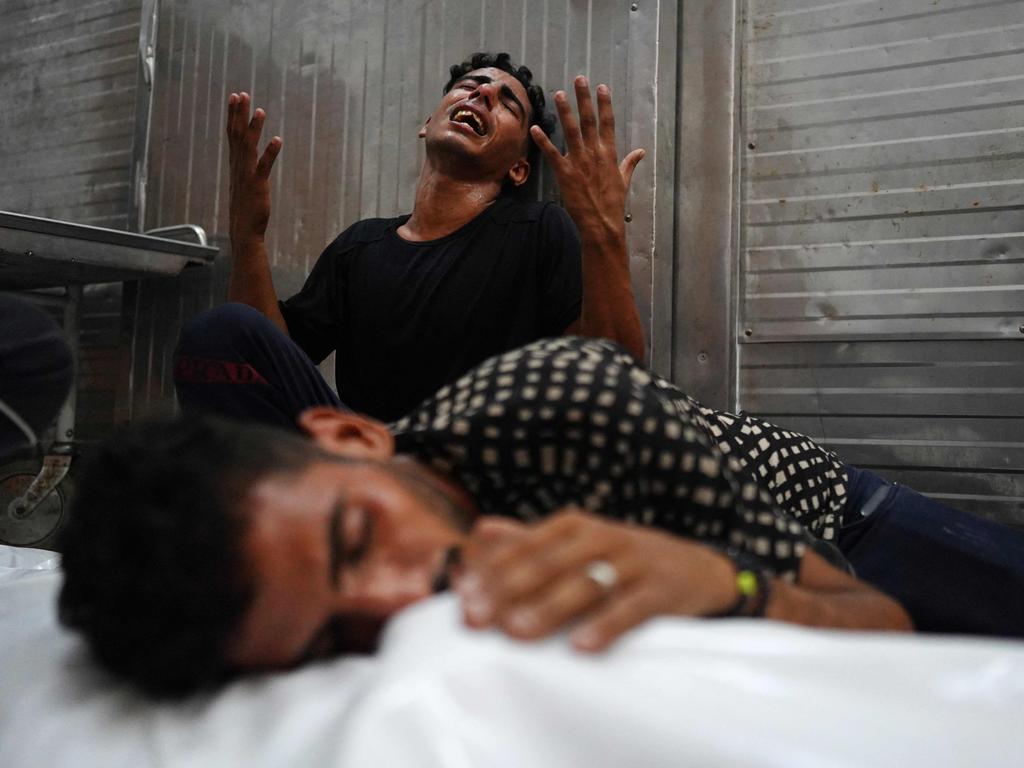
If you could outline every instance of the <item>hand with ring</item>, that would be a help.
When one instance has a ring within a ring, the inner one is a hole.
[[[658,531],[604,519],[571,507],[539,523],[528,525],[503,518],[481,518],[473,532],[474,546],[457,586],[467,624],[476,628],[496,626],[513,637],[526,640],[539,639],[572,626],[571,641],[578,650],[597,651],[607,647],[627,631],[653,617],[672,615],[699,616],[723,612],[736,601],[735,568],[726,556],[700,543]]]

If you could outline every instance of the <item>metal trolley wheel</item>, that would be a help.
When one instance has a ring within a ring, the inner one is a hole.
[[[66,477],[51,491],[47,494],[31,512],[27,513],[15,502],[23,496],[39,473],[40,465],[38,461],[19,461],[0,466],[0,544],[53,549],[57,533],[64,522],[71,495],[71,481]]]

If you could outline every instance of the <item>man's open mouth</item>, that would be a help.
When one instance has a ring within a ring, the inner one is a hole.
[[[470,110],[466,109],[459,109],[451,116],[451,121],[461,123],[470,126],[478,136],[485,136],[487,132],[485,124],[479,116]]]

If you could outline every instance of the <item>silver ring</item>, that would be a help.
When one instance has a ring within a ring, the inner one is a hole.
[[[586,576],[605,592],[611,592],[617,584],[619,579],[619,575],[617,570],[610,562],[603,560],[595,560],[587,565],[585,571]]]

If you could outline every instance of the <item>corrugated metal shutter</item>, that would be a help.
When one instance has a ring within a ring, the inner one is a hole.
[[[874,469],[961,508],[1006,521],[1024,523],[1024,1],[936,0],[813,2],[806,0],[749,0],[744,19],[742,118],[742,255],[738,400],[742,407],[825,440],[852,463]]]

